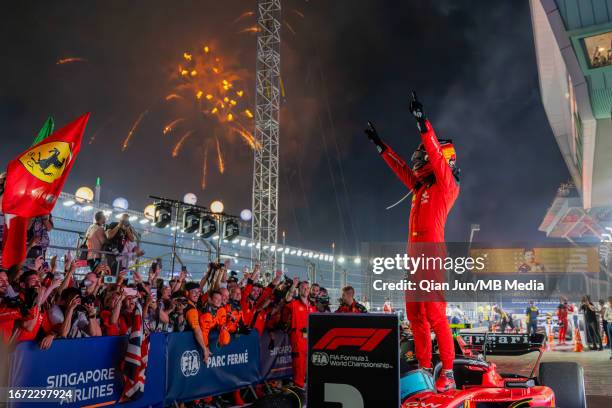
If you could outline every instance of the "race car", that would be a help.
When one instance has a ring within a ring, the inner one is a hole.
[[[570,362],[548,362],[540,363],[546,339],[544,334],[538,333],[534,335],[519,334],[483,333],[475,334],[461,335],[462,339],[457,342],[458,353],[454,363],[454,370],[457,389],[441,393],[435,392],[434,381],[441,368],[441,364],[437,365],[433,376],[424,370],[416,369],[403,373],[400,381],[402,402],[401,408],[419,407],[442,408],[499,408],[544,407],[583,408],[586,404],[583,370],[578,364]],[[487,361],[486,356],[496,355],[521,356],[534,352],[538,353],[537,359],[529,375],[508,374],[499,372],[495,363]],[[538,375],[534,375],[537,369]]]

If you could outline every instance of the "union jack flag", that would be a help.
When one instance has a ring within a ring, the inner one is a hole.
[[[137,303],[135,309],[128,341],[128,347],[123,361],[122,368],[124,383],[124,387],[119,403],[135,400],[141,397],[144,392],[145,382],[145,374],[148,360],[149,342],[149,336],[145,334],[143,320],[141,304]]]

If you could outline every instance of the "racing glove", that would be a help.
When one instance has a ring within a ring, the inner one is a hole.
[[[374,126],[371,122],[368,121],[368,126],[364,131],[369,139],[375,144],[379,154],[381,154],[385,151],[386,147],[382,140],[379,136]]]
[[[412,95],[412,99],[410,103],[409,109],[417,122],[417,127],[421,133],[425,133],[427,131],[426,126],[426,117],[423,108],[422,104],[418,101],[416,93],[413,90]]]

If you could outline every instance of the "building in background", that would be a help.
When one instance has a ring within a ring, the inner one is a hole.
[[[611,280],[608,268],[612,227],[612,3],[605,0],[530,0],[533,31],[542,102],[554,136],[571,176],[571,181],[561,185],[539,228],[550,237],[580,242],[601,241],[602,275],[587,284],[591,289],[599,291],[603,284],[606,292]]]

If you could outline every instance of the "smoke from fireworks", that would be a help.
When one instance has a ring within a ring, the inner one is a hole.
[[[235,19],[233,23],[235,24],[244,22],[249,25],[241,29],[236,33],[240,34],[255,34],[259,32],[259,28],[257,24],[253,21],[255,18],[255,12],[245,12]],[[290,33],[295,36],[296,35],[296,31],[291,23],[290,23],[288,18],[284,18],[282,21],[282,25],[285,26]],[[303,13],[296,9],[291,9],[289,15],[290,16],[296,16],[302,19],[305,17]]]
[[[201,188],[203,191],[206,187],[207,171],[208,147],[206,147],[203,151],[203,158],[204,156],[202,167],[201,184]]]

